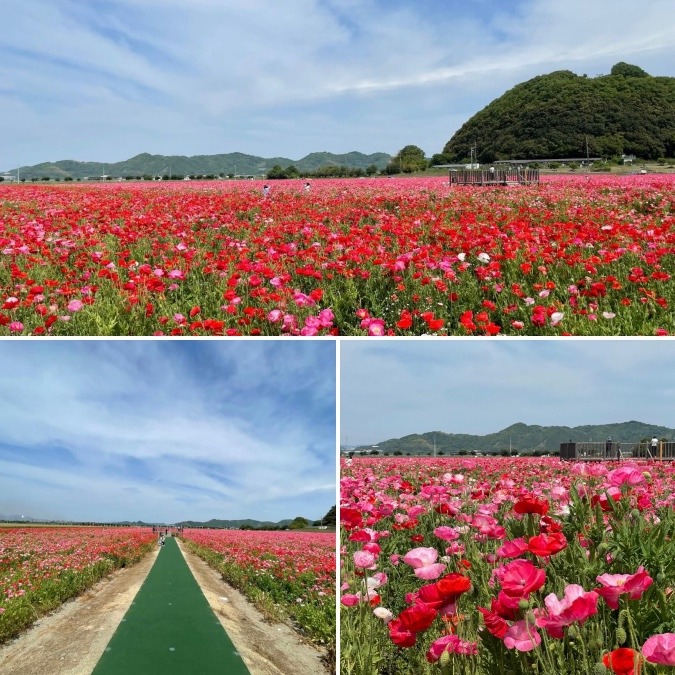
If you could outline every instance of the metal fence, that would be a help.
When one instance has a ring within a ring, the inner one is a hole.
[[[652,448],[651,443],[638,443],[609,441],[602,442],[569,442],[560,444],[560,459],[596,460],[615,459],[635,459],[675,460],[675,442],[659,442],[656,448]]]
[[[449,175],[449,181],[450,185],[477,185],[481,186],[490,185],[514,185],[523,184],[525,185],[539,182],[539,169],[533,168],[518,167],[498,168],[493,168],[487,169],[474,169],[450,170]]]

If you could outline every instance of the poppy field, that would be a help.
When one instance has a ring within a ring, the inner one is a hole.
[[[298,181],[275,181],[266,198],[260,181],[85,185],[0,185],[0,335],[500,335],[647,335],[675,333],[675,316],[670,305],[675,289],[675,217],[673,209],[675,177],[654,175],[616,176],[545,177],[539,185],[495,188],[449,187],[445,177],[314,181],[308,194]]]
[[[181,536],[190,549],[220,573],[227,582],[241,591],[269,618],[282,621],[289,618],[297,629],[334,654],[336,644],[335,533],[321,532],[264,531],[185,529]]]
[[[341,460],[341,675],[392,675],[436,673],[467,675],[538,673],[542,675],[608,673],[623,675],[675,673],[675,465],[653,461],[571,464],[552,458],[417,458]]]
[[[115,569],[133,564],[154,547],[156,539],[150,528],[58,527],[0,527],[0,642],[12,637],[31,624],[39,617],[57,607],[66,600],[78,595]]]

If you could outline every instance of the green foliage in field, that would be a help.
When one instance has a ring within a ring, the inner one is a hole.
[[[282,579],[257,570],[251,566],[243,567],[224,558],[222,554],[188,541],[183,541],[189,550],[204,560],[221,574],[224,580],[243,593],[267,618],[277,621],[289,619],[303,633],[319,644],[327,648],[329,655],[335,653],[336,639],[336,619],[334,598],[307,592],[315,582],[312,572],[304,572],[292,579]]]
[[[629,500],[611,501],[611,509],[608,515],[573,490],[569,516],[564,520],[563,531],[569,544],[565,550],[550,558],[545,566],[547,583],[546,591],[561,597],[567,584],[580,584],[585,590],[597,587],[596,577],[609,572],[635,571],[642,564],[655,580],[640,600],[631,601],[622,595],[618,610],[610,609],[604,601],[598,602],[598,614],[582,626],[567,628],[563,639],[554,639],[541,629],[542,644],[530,653],[506,649],[503,642],[487,633],[476,607],[489,607],[495,591],[490,584],[493,566],[485,554],[486,546],[467,535],[459,540],[467,547],[463,557],[471,563],[469,573],[459,565],[454,571],[469,574],[472,588],[458,600],[458,634],[462,639],[479,642],[478,656],[451,656],[445,668],[427,663],[424,655],[433,638],[422,633],[415,648],[399,649],[390,640],[386,625],[373,614],[373,608],[367,603],[341,610],[341,675],[434,675],[485,675],[525,673],[583,675],[596,672],[602,653],[623,646],[639,647],[650,635],[671,631],[675,625],[675,598],[671,586],[675,568],[675,513],[669,508],[659,510],[657,522],[651,522],[629,505]],[[406,594],[415,592],[421,584],[405,565],[387,569],[389,581],[378,589],[382,605],[397,615],[407,607]],[[530,514],[518,521],[507,516],[508,506],[496,515],[506,526],[508,539],[537,534],[538,526]],[[404,529],[378,541],[381,546],[380,560],[410,548],[410,534]],[[432,530],[447,521],[433,511],[421,517],[417,532],[424,532],[424,540],[415,546],[438,546]],[[350,554],[343,556],[343,574],[354,574]],[[666,673],[650,664],[644,664],[641,673],[645,675]],[[532,602],[530,609],[543,604],[540,599]],[[587,543],[587,549],[580,544],[580,532]],[[342,546],[349,546],[344,533]]]
[[[655,159],[675,156],[675,77],[651,77],[637,66],[621,63],[614,66],[610,75],[594,77],[580,76],[566,70],[535,77],[511,89],[468,120],[445,145],[442,159],[452,162],[469,158],[469,148],[476,143],[480,162],[490,162],[498,159],[586,157],[586,136],[590,156],[616,157],[622,154],[632,154],[645,159]]]
[[[68,600],[81,594],[100,580],[115,570],[135,563],[155,546],[154,542],[143,547],[138,555],[125,557],[108,554],[102,560],[81,570],[68,569],[63,571],[55,578],[43,580],[36,588],[27,590],[24,595],[6,600],[0,595],[0,605],[4,610],[0,615],[0,644],[17,635],[42,616],[52,611]]]

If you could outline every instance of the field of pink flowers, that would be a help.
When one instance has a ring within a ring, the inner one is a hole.
[[[335,653],[336,640],[335,583],[336,558],[335,551],[335,533],[317,532],[226,530],[186,529],[181,536],[191,549],[222,574],[224,579],[240,590],[271,618],[284,619],[289,617],[302,632],[325,647],[331,655]]]
[[[155,537],[150,528],[58,527],[0,527],[0,642],[16,634],[46,612],[53,609],[66,600],[78,594],[115,569],[135,563],[155,545]]]
[[[535,673],[542,675],[608,673],[622,675],[675,673],[675,466],[671,463],[645,462],[567,463],[551,458],[424,459],[420,458],[343,460],[341,483],[341,675],[390,675],[444,673],[481,675]]]
[[[669,304],[675,293],[674,176],[603,176],[547,177],[539,186],[499,188],[448,187],[447,178],[336,180],[316,180],[307,195],[298,181],[273,181],[271,195],[264,199],[261,182],[247,181],[94,185],[0,185],[0,335],[445,335],[543,334],[646,335],[675,333],[675,317]]]

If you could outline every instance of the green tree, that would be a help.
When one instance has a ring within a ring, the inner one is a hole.
[[[287,175],[285,171],[279,164],[275,165],[267,172],[266,177],[268,179],[283,179],[287,177]]]
[[[336,507],[334,504],[329,510],[320,521],[320,524],[327,526],[336,526]]]
[[[293,530],[305,528],[309,526],[309,520],[303,517],[297,516],[289,525],[289,529]]]
[[[389,166],[397,168],[396,173],[401,172],[408,173],[425,170],[428,166],[428,162],[425,157],[422,149],[414,145],[407,145],[399,151],[395,157],[390,161]]]
[[[614,76],[633,77],[638,77],[642,78],[646,77],[650,77],[648,73],[638,66],[629,64],[624,62],[619,62],[612,67],[610,74]]]

